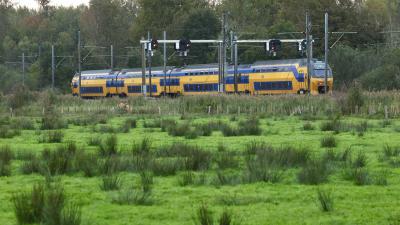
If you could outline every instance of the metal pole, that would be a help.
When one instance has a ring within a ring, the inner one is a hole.
[[[238,45],[236,41],[237,39],[237,37],[235,37],[234,46],[233,45],[234,49],[234,82],[235,94],[239,93],[238,92]]]
[[[219,43],[218,48],[218,63],[219,67],[218,72],[218,92],[222,92],[221,86],[222,80],[222,72],[223,74],[222,67],[222,43]]]
[[[52,45],[52,63],[51,67],[52,71],[52,88],[54,91],[55,81],[55,52],[54,45]]]
[[[222,91],[220,92],[225,92],[225,78],[227,70],[227,39],[226,41],[227,35],[226,37],[227,31],[227,18],[226,13],[224,13],[223,18],[223,50],[222,55],[223,59],[222,61],[223,65],[222,82]]]
[[[146,52],[145,45],[147,45],[147,43],[144,43],[141,45],[142,49],[142,92],[144,97],[146,97],[146,76],[145,78],[146,74]],[[141,39],[144,40],[144,38]]]
[[[22,83],[24,87],[25,85],[25,53],[22,53],[22,76],[23,74],[22,79]]]
[[[230,43],[231,49],[230,54],[231,52],[231,59],[230,57],[231,63],[232,64],[234,64],[234,37],[235,39],[234,34],[234,33],[232,30],[230,33]]]
[[[110,67],[112,71],[114,68],[114,49],[112,44],[110,47]]]
[[[81,83],[82,85],[81,78],[81,34],[79,29],[78,34],[78,65],[79,81],[79,96],[81,96]]]
[[[151,36],[149,31],[148,34],[148,43],[147,47],[148,51],[148,62],[149,70],[148,68],[149,74],[149,96],[152,97],[152,57],[151,55],[152,53],[150,49],[151,45]]]
[[[329,49],[328,44],[329,46],[329,15],[327,11],[325,14],[325,82],[324,84],[325,88],[324,93],[327,94],[328,90],[328,55]]]
[[[310,37],[311,29],[311,21],[308,10],[306,13],[306,31],[307,49],[307,85],[308,93],[310,96],[311,92],[311,53],[311,41]]]
[[[166,82],[167,78],[167,46],[165,42],[163,45],[164,50],[163,48],[163,53],[164,69],[164,97],[166,96],[167,88]],[[163,31],[164,42],[165,41],[167,40],[167,35],[166,31]],[[171,82],[169,79],[169,83]]]

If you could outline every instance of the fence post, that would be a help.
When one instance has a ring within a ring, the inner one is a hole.
[[[12,119],[13,115],[13,108],[10,108],[10,116]]]
[[[385,119],[387,120],[389,118],[389,114],[387,105],[384,106],[385,114]]]
[[[210,116],[211,112],[211,106],[208,106],[208,113]]]

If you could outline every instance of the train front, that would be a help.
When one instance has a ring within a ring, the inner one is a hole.
[[[311,94],[316,95],[321,94],[325,94],[325,71],[326,71],[325,67],[325,63],[320,61],[318,61],[313,63],[313,69],[311,77]],[[332,69],[331,69],[328,64],[327,77],[327,93],[331,93],[333,89],[333,76]]]

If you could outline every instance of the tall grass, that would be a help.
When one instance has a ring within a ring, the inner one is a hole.
[[[99,147],[99,152],[101,156],[112,156],[118,154],[118,139],[116,135],[111,135],[107,137],[106,138],[103,142]]]
[[[298,173],[297,178],[298,176],[298,181],[302,184],[317,185],[323,183],[327,181],[330,172],[327,165],[325,161],[320,159],[316,159],[309,161]]]
[[[27,192],[18,192],[13,195],[11,200],[13,205],[18,224],[22,225],[29,224],[58,225],[79,225],[81,222],[81,212],[79,207],[75,205],[71,207],[66,207],[67,198],[64,190],[64,186],[60,183],[46,183],[48,184],[39,183],[34,185],[31,191]]]
[[[10,176],[11,174],[11,162],[14,158],[15,157],[13,152],[12,151],[9,146],[1,146],[0,149],[0,177],[3,176]]]
[[[121,180],[119,176],[117,175],[110,175],[102,177],[102,181],[100,185],[100,189],[104,191],[108,191],[119,190],[121,187]]]
[[[196,215],[195,219],[195,223],[198,225],[213,225],[214,223],[213,214],[206,204],[203,203],[198,209]]]
[[[337,141],[335,137],[333,136],[326,136],[321,139],[321,147],[329,148],[333,148],[337,146]]]
[[[321,211],[326,212],[334,211],[333,210],[333,204],[334,204],[332,192],[328,190],[324,190],[320,188],[318,188],[317,191],[317,197]]]

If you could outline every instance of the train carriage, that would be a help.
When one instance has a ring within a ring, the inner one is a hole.
[[[286,94],[305,94],[308,89],[308,74],[306,59],[297,59],[293,60],[281,60],[257,62],[250,65],[239,65],[237,73],[237,91],[242,94],[261,95]],[[153,68],[152,75],[152,84],[150,88],[148,74],[146,74],[146,85],[147,93],[151,90],[152,96],[156,97],[164,95],[174,96],[183,95],[206,95],[218,93],[219,89],[219,76],[218,65],[212,64],[207,65],[200,65],[190,66],[183,68],[167,68],[167,73],[165,74],[162,68]],[[121,97],[130,96],[142,96],[142,69],[131,69],[119,71],[88,71],[82,73],[82,88],[81,86],[82,97],[100,97],[113,96],[117,95]],[[311,94],[316,95],[325,93],[325,83],[324,79],[325,71],[325,63],[320,61],[312,60],[312,70],[310,74]],[[225,93],[235,93],[234,66],[229,66],[224,82]],[[330,93],[333,89],[333,82],[332,71],[329,67],[328,74],[328,86],[327,88]],[[77,76],[74,76],[72,83],[72,90],[74,95],[77,95]]]

